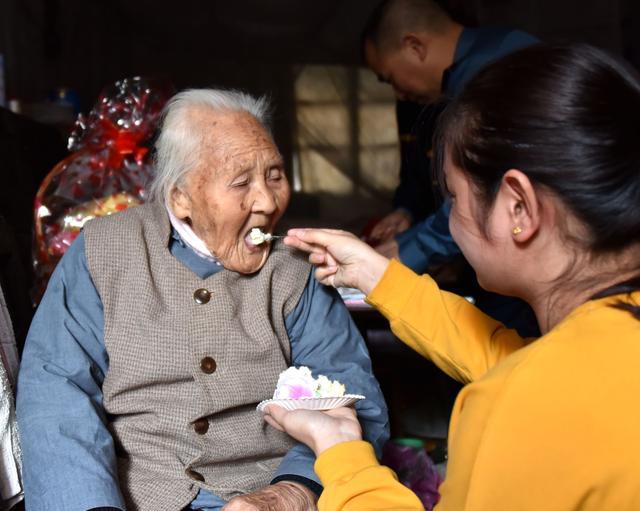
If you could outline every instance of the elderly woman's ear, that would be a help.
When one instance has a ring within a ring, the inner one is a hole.
[[[178,187],[174,187],[171,193],[169,206],[176,217],[188,223],[191,217],[192,211],[192,204],[191,197],[184,191]]]

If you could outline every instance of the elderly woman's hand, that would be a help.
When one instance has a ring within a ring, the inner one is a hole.
[[[316,503],[317,497],[311,490],[300,484],[286,481],[282,481],[246,495],[236,497],[232,499],[223,507],[223,511],[317,511]]]
[[[306,410],[301,409],[289,411],[276,405],[271,405],[266,408],[264,419],[272,426],[279,430],[287,433],[299,441],[309,446],[317,456],[325,450],[339,443],[362,439],[362,430],[357,418],[355,409],[348,407],[342,407],[326,411]]]
[[[325,229],[290,229],[284,239],[284,243],[309,253],[309,261],[317,267],[316,277],[319,282],[336,287],[356,287],[366,294],[371,292],[382,276],[387,267],[389,260],[352,234],[344,231]]]

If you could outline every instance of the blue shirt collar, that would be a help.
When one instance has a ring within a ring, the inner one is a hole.
[[[186,244],[182,239],[177,231],[172,226],[171,231],[171,236],[169,242],[169,247],[170,253],[189,269],[195,273],[200,279],[205,279],[214,274],[224,270],[223,266],[215,261],[202,257]]]

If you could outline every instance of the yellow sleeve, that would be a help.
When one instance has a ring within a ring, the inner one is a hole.
[[[395,335],[417,352],[430,359],[447,374],[463,383],[473,381],[481,376],[503,358],[526,344],[525,340],[519,336],[515,330],[508,329],[482,312],[462,297],[440,290],[435,282],[427,275],[419,276],[397,261],[393,259],[381,280],[367,298],[368,302],[379,310],[390,322],[391,328]]]
[[[323,452],[316,461],[314,468],[324,486],[324,490],[318,502],[318,511],[381,511],[385,510],[402,511],[423,511],[424,508],[416,495],[398,481],[392,470],[379,464],[371,445],[363,441],[353,441],[338,444]]]

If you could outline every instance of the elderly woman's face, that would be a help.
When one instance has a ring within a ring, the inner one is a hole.
[[[247,274],[258,271],[265,264],[269,251],[269,242],[257,246],[250,243],[248,235],[252,228],[259,228],[264,232],[271,233],[289,203],[290,191],[283,167],[283,160],[270,135],[255,118],[246,113],[233,112],[222,114],[209,111],[195,111],[193,121],[199,123],[204,134],[199,166],[187,175],[185,182],[172,193],[172,206],[176,216],[190,223],[193,230],[227,269]]]

